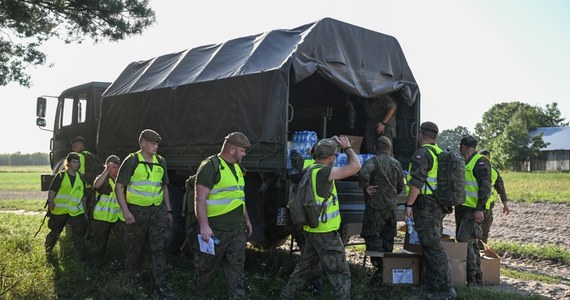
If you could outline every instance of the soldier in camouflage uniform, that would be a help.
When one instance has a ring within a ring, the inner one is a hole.
[[[366,153],[374,153],[374,144],[379,136],[386,136],[392,141],[396,136],[396,121],[395,114],[397,107],[395,99],[390,95],[383,95],[377,98],[364,99],[363,103],[367,118],[366,117],[365,133],[364,137],[365,141],[365,147]]]
[[[294,299],[295,295],[303,288],[306,281],[322,271],[329,278],[336,299],[350,299],[350,290],[351,286],[350,271],[346,260],[344,246],[338,231],[341,221],[336,189],[334,181],[348,177],[357,173],[361,166],[357,154],[351,149],[349,139],[345,137],[334,137],[334,139],[323,139],[316,145],[313,154],[315,161],[311,176],[315,186],[313,194],[317,203],[323,203],[325,195],[332,189],[332,194],[327,202],[326,211],[326,222],[320,217],[317,227],[313,228],[307,225],[304,226],[305,244],[302,250],[301,259],[293,271],[287,284],[281,292],[279,299]],[[348,156],[348,164],[343,167],[333,167],[337,148],[342,148]]]
[[[74,247],[80,260],[87,260],[87,254],[85,242],[86,222],[84,211],[85,195],[84,197],[85,187],[83,179],[78,172],[80,165],[79,153],[71,152],[67,156],[64,165],[64,169],[54,177],[49,189],[48,196],[49,219],[48,224],[50,231],[46,237],[44,246],[47,254],[51,254],[59,236],[68,222],[70,225]]]
[[[167,173],[167,166],[164,158],[156,154],[161,138],[159,134],[150,129],[144,129],[139,136],[140,151],[130,154],[121,165],[117,177],[115,189],[115,195],[120,205],[127,225],[124,241],[126,245],[125,253],[125,267],[131,279],[136,280],[139,276],[139,267],[142,263],[143,251],[145,247],[145,241],[148,239],[152,256],[152,266],[156,290],[160,298],[167,299],[174,299],[175,297],[168,284],[167,277],[167,265],[165,249],[171,234],[170,226],[173,220],[167,185],[169,181]]]
[[[510,215],[510,210],[508,206],[508,199],[505,188],[503,180],[499,172],[495,167],[491,166],[492,170],[492,183],[493,187],[498,194],[503,206],[502,213],[506,216]],[[482,229],[482,237],[480,241],[487,243],[491,226],[494,218],[493,215],[493,210],[495,202],[495,197],[494,199],[493,193],[487,202],[484,213],[484,219],[481,225]],[[478,152],[484,156],[490,161],[490,150],[482,150]],[[478,243],[481,250],[483,246],[482,243]]]
[[[478,244],[478,240],[482,238],[482,231],[481,224],[484,220],[484,210],[491,193],[491,167],[489,161],[483,156],[475,151],[478,143],[477,139],[470,135],[462,138],[460,144],[460,151],[465,159],[466,187],[466,201],[461,205],[456,207],[455,211],[456,231],[456,239],[460,242],[467,242],[467,286],[474,287],[482,286],[482,273],[480,263],[480,254]]]
[[[365,239],[366,245],[366,249],[370,251],[387,252],[393,252],[394,240],[397,234],[396,225],[396,207],[397,195],[404,189],[403,172],[401,164],[391,156],[392,150],[391,140],[384,136],[380,136],[375,144],[376,156],[366,162],[359,172],[360,181],[360,185],[364,190],[365,201],[366,205],[364,215],[361,237]],[[377,274],[382,274],[382,258],[372,257],[372,263],[379,268]]]
[[[408,194],[406,202],[405,217],[413,218],[422,249],[422,261],[425,268],[423,289],[426,293],[425,299],[453,299],[458,296],[451,283],[447,252],[444,249],[442,243],[443,219],[448,212],[437,203],[431,190],[427,187],[428,182],[432,183],[437,182],[437,157],[428,147],[437,153],[442,151],[435,143],[439,129],[435,123],[427,121],[420,125],[418,140],[421,147],[415,151],[411,158],[406,187]]]
[[[214,247],[215,256],[196,249],[194,258],[195,268],[195,277],[188,282],[188,299],[206,299],[208,286],[213,279],[218,267],[222,266],[226,276],[228,299],[246,299],[245,288],[245,252],[246,240],[252,233],[252,226],[247,212],[244,191],[245,184],[244,175],[239,163],[246,154],[246,149],[252,145],[243,133],[233,132],[226,137],[220,153],[216,157],[206,159],[201,163],[196,177],[195,190],[195,211],[198,222],[198,231],[202,240],[208,242],[214,238]],[[213,159],[219,160],[218,170],[214,169]],[[196,239],[196,236],[189,236],[188,239]],[[199,247],[197,242],[194,247]]]
[[[104,261],[105,251],[106,247],[111,231],[113,231],[120,242],[120,246],[124,248],[124,238],[125,222],[123,214],[116,198],[114,188],[119,166],[121,163],[119,158],[115,155],[111,155],[106,159],[104,171],[95,179],[93,186],[96,191],[96,195],[91,224],[91,231],[93,232],[94,254],[93,264],[98,267],[102,265]]]

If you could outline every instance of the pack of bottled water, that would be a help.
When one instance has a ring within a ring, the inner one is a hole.
[[[316,132],[312,131],[294,131],[292,138],[291,149],[289,150],[294,150],[301,154],[304,159],[310,159],[310,150],[313,144],[317,142],[317,136]]]

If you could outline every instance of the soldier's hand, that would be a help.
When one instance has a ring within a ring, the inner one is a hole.
[[[377,189],[378,185],[371,185],[366,188],[366,190],[367,194],[371,196],[375,194],[377,191]]]
[[[49,202],[48,203],[48,208],[50,211],[54,209],[55,209],[55,202],[53,201]]]
[[[130,211],[126,211],[125,213],[124,211],[124,216],[126,224],[131,224],[135,223],[135,219],[131,212]]]
[[[350,147],[350,140],[345,136],[339,136],[341,137],[334,136],[334,138],[338,144],[341,149],[346,149],[344,148]]]
[[[251,236],[253,232],[251,223],[248,219],[246,222],[246,232],[248,237],[250,237]]]
[[[174,224],[173,223],[173,214],[169,212],[168,214],[167,212],[167,220],[170,225]]]
[[[377,124],[376,130],[377,134],[381,134],[383,133],[385,129],[385,125],[383,123],[379,122]]]
[[[503,215],[508,216],[510,214],[510,210],[507,204],[505,202],[503,205]]]
[[[413,214],[412,209],[411,207],[405,207],[404,216],[406,218],[413,218]]]
[[[213,236],[213,232],[209,225],[205,225],[207,226],[200,226],[200,232],[202,239],[206,242],[208,242],[211,237]]]
[[[482,210],[477,210],[472,214],[474,214],[475,222],[480,223],[482,223],[484,219],[484,214]]]

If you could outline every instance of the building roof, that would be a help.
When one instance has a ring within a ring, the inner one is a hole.
[[[535,130],[530,132],[529,135],[532,137],[536,136],[539,132],[543,132],[542,140],[547,144],[546,148],[541,149],[541,151],[569,150],[570,150],[570,126],[564,127],[540,127]]]

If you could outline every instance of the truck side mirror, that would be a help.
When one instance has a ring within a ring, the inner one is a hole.
[[[41,127],[45,127],[46,126],[46,122],[44,118],[37,118],[36,122],[37,126]]]
[[[40,97],[38,97],[37,100],[36,113],[38,118],[44,118],[46,113],[46,98]],[[44,122],[44,127],[45,125],[45,120]],[[39,119],[38,120],[39,122]],[[39,124],[38,125],[39,127]]]

